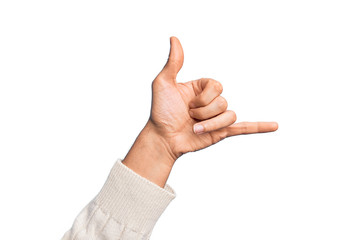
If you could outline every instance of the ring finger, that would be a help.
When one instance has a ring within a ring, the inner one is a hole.
[[[200,134],[205,132],[209,132],[223,128],[232,125],[236,120],[236,113],[230,110],[227,110],[219,115],[207,120],[196,123],[193,127],[193,131],[197,134]]]
[[[206,106],[189,110],[189,113],[192,118],[200,120],[203,120],[211,118],[217,115],[226,111],[228,105],[226,99],[221,96],[217,96],[212,102]]]

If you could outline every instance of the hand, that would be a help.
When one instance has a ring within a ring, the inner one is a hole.
[[[182,47],[179,41],[176,37],[171,37],[171,47],[168,61],[163,69],[154,80],[152,86],[152,102],[151,115],[149,120],[153,125],[155,130],[164,140],[167,144],[174,161],[183,154],[189,152],[199,150],[214,144],[227,137],[236,135],[275,131],[278,127],[277,122],[242,122],[234,124],[236,120],[236,115],[233,111],[227,110],[227,101],[220,95],[222,92],[222,85],[213,79],[205,78],[184,83],[177,83],[176,78],[178,73],[182,67],[184,56]]]
[[[222,92],[222,85],[218,82],[212,79],[205,78],[184,83],[177,83],[176,78],[183,64],[184,56],[182,46],[177,38],[171,37],[171,47],[168,60],[162,71],[158,75],[152,83],[152,104],[150,118],[123,161],[123,163],[137,173],[160,186],[164,187],[176,159],[185,153],[202,149],[216,143],[225,138],[236,135],[264,132],[269,132],[277,130],[278,126],[276,122],[246,122],[234,123],[236,120],[236,115],[233,111],[227,110],[227,101],[220,95]]]

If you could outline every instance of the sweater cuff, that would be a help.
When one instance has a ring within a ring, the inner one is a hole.
[[[150,233],[161,215],[172,200],[176,197],[176,193],[167,183],[163,189],[161,187],[141,176],[123,164],[121,159],[118,159],[112,169],[102,189],[95,199],[95,203],[107,214],[117,221],[134,230],[146,234]]]

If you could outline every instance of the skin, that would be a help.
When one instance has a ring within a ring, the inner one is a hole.
[[[152,83],[152,100],[151,113],[148,121],[143,129],[140,133],[123,161],[125,165],[140,175],[146,178],[161,187],[164,187],[174,164],[177,159],[185,153],[199,150],[212,145],[228,137],[244,134],[262,133],[275,131],[279,128],[277,122],[242,122],[236,123],[236,113],[227,109],[227,102],[221,95],[223,89],[221,84],[217,81],[209,78],[204,78],[183,83],[177,83],[176,78],[178,73],[182,67],[184,58],[183,50],[179,40],[175,37],[170,37],[170,43],[171,47],[169,57],[165,66]]]

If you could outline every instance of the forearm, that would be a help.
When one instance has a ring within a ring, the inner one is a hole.
[[[171,152],[165,139],[160,136],[155,130],[151,121],[148,121],[144,128],[139,135],[132,146],[122,163],[128,167],[141,176],[149,180],[154,183],[163,188],[165,185],[176,159],[176,158]]]

